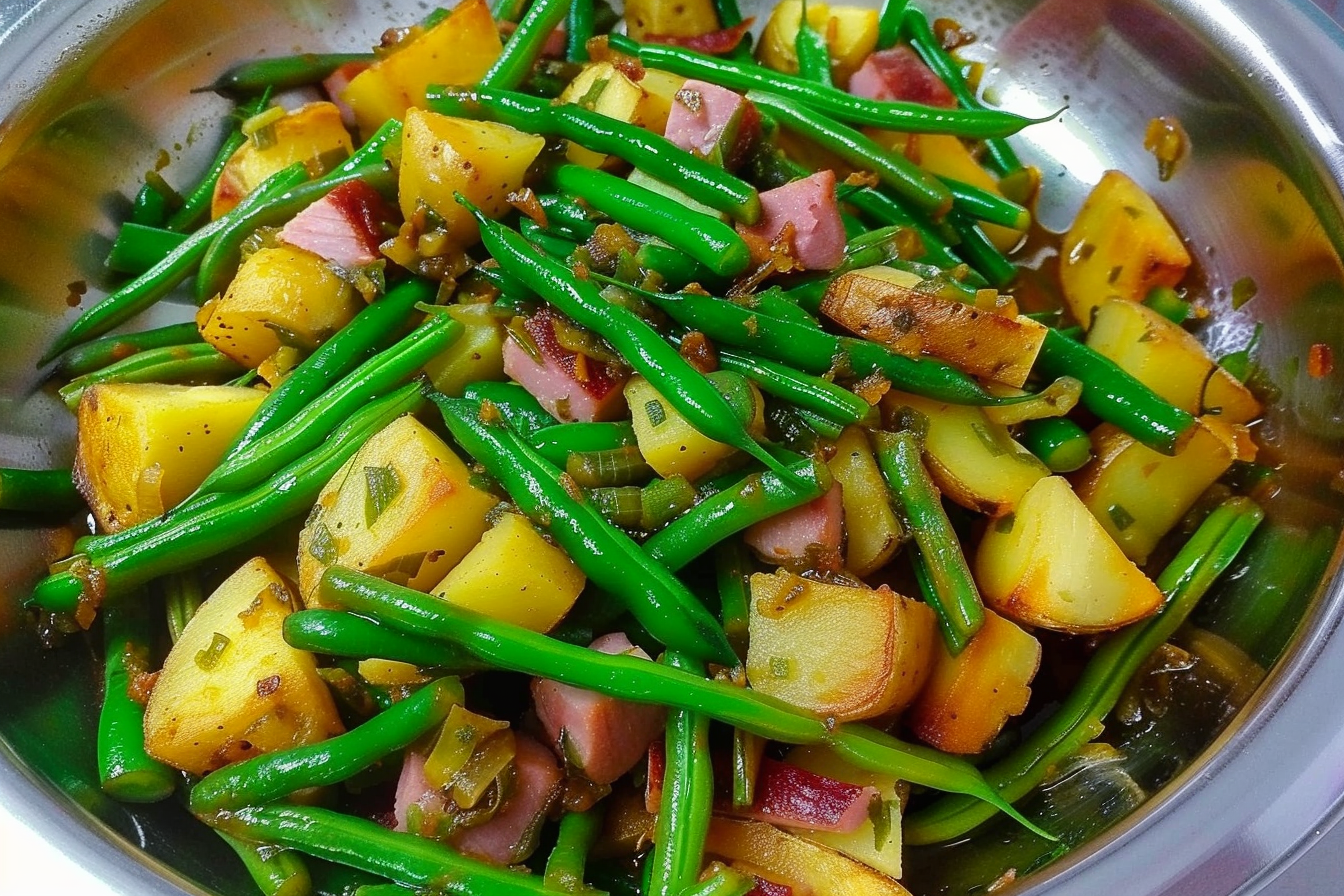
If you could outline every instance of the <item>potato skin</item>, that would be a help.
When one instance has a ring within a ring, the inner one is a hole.
[[[150,755],[174,767],[201,776],[232,762],[273,751],[324,740],[344,730],[327,686],[318,675],[314,655],[288,646],[282,635],[283,620],[296,608],[297,598],[287,583],[261,558],[253,558],[228,578],[203,604],[169,654],[150,697],[145,713],[145,744]]]

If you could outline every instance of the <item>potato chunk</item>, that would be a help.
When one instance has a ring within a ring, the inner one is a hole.
[[[356,76],[341,93],[341,97],[352,109],[359,127],[366,136],[390,119],[402,119],[409,108],[425,105],[427,87],[432,84],[475,85],[499,57],[503,46],[486,0],[465,0],[438,24],[403,43],[393,52]]]
[[[1086,200],[1061,245],[1060,276],[1067,307],[1084,328],[1090,328],[1094,309],[1111,296],[1138,303],[1156,286],[1176,286],[1192,261],[1180,237],[1151,197],[1124,173],[1108,170]]]
[[[406,115],[403,136],[402,161],[399,176],[399,201],[404,217],[410,220],[422,203],[446,222],[449,249],[463,249],[479,240],[478,227],[469,212],[456,201],[455,194],[460,193],[488,216],[497,217],[511,208],[507,196],[522,186],[524,175],[545,144],[544,138],[491,122],[476,122],[411,108]]]
[[[259,390],[224,386],[184,386],[157,384],[98,384],[85,389],[78,410],[78,434],[74,472],[75,483],[104,531],[116,531],[160,515],[188,497],[214,468],[266,395]]]
[[[661,135],[665,129],[675,96],[686,79],[656,70],[645,70],[645,77],[636,82],[609,62],[588,63],[559,96],[559,103],[577,104],[608,117],[644,128]],[[610,157],[571,143],[565,152],[569,161],[592,168],[602,167]]]
[[[623,393],[631,412],[632,422],[640,452],[650,467],[663,479],[679,474],[692,482],[739,453],[736,448],[709,438],[694,428],[689,421],[644,378],[636,376],[628,380]],[[758,436],[764,433],[764,401],[755,385],[726,372],[716,372],[707,377],[732,402],[734,394],[741,398],[748,396],[752,406],[747,428],[752,435]]]
[[[825,38],[831,59],[832,76],[838,85],[844,86],[876,47],[878,36],[878,10],[854,6],[829,6],[824,3],[808,3],[807,19],[810,26]],[[801,20],[802,0],[785,0],[775,7],[761,35],[757,56],[763,64],[778,71],[796,75],[799,71],[795,43]]]
[[[498,501],[496,497],[471,485],[469,469],[445,443],[411,416],[403,416],[369,439],[324,489],[299,537],[299,588],[306,604],[316,605],[319,580],[326,567],[338,563],[426,592],[477,544],[487,527],[486,514]]]
[[[747,677],[752,688],[799,707],[841,720],[870,718],[902,709],[919,691],[930,667],[936,635],[934,614],[925,604],[905,598],[885,587],[874,590],[821,583],[781,571],[771,574],[758,573],[751,576]]]
[[[1200,419],[1192,435],[1176,456],[1167,456],[1145,446],[1109,424],[1102,424],[1092,434],[1095,458],[1071,477],[1078,496],[1125,553],[1137,563],[1143,564],[1160,539],[1177,524],[1204,491],[1229,469],[1235,454],[1235,438],[1218,417]]]
[[[834,896],[910,896],[909,892],[897,881],[839,853],[763,822],[739,820],[715,816],[711,821],[706,842],[706,851],[732,861],[734,866],[776,883],[790,887],[794,893]]]
[[[463,335],[423,368],[436,390],[451,396],[461,396],[467,384],[485,380],[501,380],[505,378],[503,367],[504,326],[490,305],[486,304],[448,305],[446,313],[464,325]]]
[[[628,32],[635,40],[644,40],[647,35],[690,37],[712,32],[720,27],[714,4],[709,0],[626,0],[625,11]]]
[[[158,760],[198,776],[233,762],[280,749],[321,741],[344,731],[328,688],[319,676],[313,655],[287,645],[282,634],[283,621],[294,608],[294,597],[286,584],[263,559],[254,558],[233,574],[205,601],[170,652],[146,707],[145,740],[147,751]]]
[[[1039,667],[1042,649],[1037,639],[1009,621],[991,611],[986,611],[984,624],[961,652],[953,657],[942,643],[938,645],[932,673],[906,717],[919,739],[945,752],[963,754],[977,754],[989,747],[1009,718],[1024,712],[1031,694],[1029,686]]]
[[[231,210],[247,195],[270,176],[297,162],[303,162],[312,178],[326,173],[348,157],[353,149],[352,141],[342,122],[340,109],[331,102],[314,102],[291,111],[270,126],[271,140],[263,146],[251,138],[238,148],[226,163],[214,188],[211,211],[215,219]]]
[[[1236,424],[1247,422],[1260,416],[1261,406],[1250,391],[1226,370],[1216,365],[1203,346],[1191,333],[1141,303],[1114,299],[1100,304],[1087,338],[1087,345],[1110,359],[1172,404],[1194,414],[1216,413],[1224,422]]]
[[[431,592],[453,604],[539,632],[547,631],[559,622],[572,606],[585,585],[586,577],[562,549],[546,540],[526,518],[514,513],[504,513],[499,520]]]
[[[282,246],[258,250],[244,261],[224,296],[205,302],[195,317],[203,339],[245,367],[255,368],[286,344],[310,352],[350,321],[365,306],[358,293],[319,256],[297,247]]]
[[[980,543],[975,558],[975,576],[986,604],[1005,616],[1030,625],[1077,634],[1111,630],[1149,616],[1161,606],[1164,597],[1154,584],[1128,559],[1062,477],[1053,476],[1042,479],[1028,490],[1013,513],[990,525]]]
[[[854,574],[863,577],[877,571],[892,557],[902,542],[904,530],[892,507],[892,496],[881,474],[864,429],[855,425],[845,429],[835,444],[835,454],[828,463],[829,470],[842,488],[843,515],[846,532],[845,566]]]
[[[892,775],[875,773],[848,763],[828,747],[821,745],[806,745],[793,748],[786,757],[787,762],[805,770],[851,784],[876,788],[882,802],[872,807],[869,816],[857,830],[847,833],[824,831],[798,831],[798,836],[835,850],[898,880],[902,875],[902,833],[901,828],[902,806],[909,793],[909,786]]]

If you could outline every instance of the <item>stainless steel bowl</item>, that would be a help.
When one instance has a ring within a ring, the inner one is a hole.
[[[1002,104],[1028,114],[1070,107],[1057,121],[1028,130],[1019,144],[1046,175],[1040,218],[1055,230],[1065,228],[1090,184],[1110,166],[1135,174],[1162,202],[1196,251],[1211,293],[1225,306],[1233,283],[1248,275],[1260,286],[1257,298],[1237,314],[1221,314],[1203,336],[1219,351],[1244,344],[1256,322],[1264,322],[1263,357],[1281,376],[1285,399],[1261,428],[1274,456],[1289,463],[1287,502],[1338,491],[1344,450],[1344,371],[1316,380],[1287,366],[1313,342],[1330,343],[1344,368],[1344,269],[1341,265],[1344,159],[1338,124],[1344,120],[1344,32],[1306,0],[950,0],[933,7],[993,39],[999,61],[988,82]],[[72,428],[67,413],[42,387],[35,361],[70,311],[63,302],[74,281],[101,282],[101,256],[137,182],[163,149],[185,181],[211,151],[225,104],[208,94],[188,94],[240,57],[369,46],[387,25],[418,18],[425,2],[333,0],[234,0],[227,4],[172,0],[0,0],[0,328],[7,349],[0,361],[0,465],[40,467],[70,462]],[[1145,807],[1103,837],[1023,885],[1033,894],[1097,894],[1122,886],[1127,893],[1215,896],[1254,892],[1330,827],[1344,808],[1344,721],[1335,683],[1344,679],[1344,589],[1337,556],[1293,644],[1247,705],[1213,745]],[[54,550],[55,530],[17,526],[0,530],[0,803],[119,893],[252,893],[227,851],[176,805],[130,808],[103,798],[94,777],[93,744],[98,686],[92,647],[75,637],[58,651],[43,651],[20,602]],[[1162,184],[1142,144],[1143,126],[1155,115],[1178,115],[1193,139],[1193,152],[1174,179]],[[184,317],[181,305],[155,311],[163,319]]]

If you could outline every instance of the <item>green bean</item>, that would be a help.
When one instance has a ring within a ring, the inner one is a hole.
[[[909,0],[884,0],[880,11],[879,20],[877,46],[878,50],[888,49],[895,46],[899,39],[902,22],[909,4]]]
[[[549,255],[561,260],[567,260],[579,247],[579,243],[569,239],[551,234],[529,219],[524,218],[519,221],[519,229],[522,235],[530,242]]]
[[[106,267],[113,272],[135,275],[143,274],[160,262],[188,239],[188,235],[167,229],[152,227],[127,221],[121,227],[105,262]]]
[[[1073,472],[1086,464],[1092,458],[1092,446],[1088,433],[1068,417],[1052,417],[1023,422],[1017,437],[1024,447],[1043,462],[1052,472],[1059,473]]]
[[[228,97],[244,97],[260,93],[268,89],[280,91],[319,83],[343,66],[352,63],[373,63],[377,57],[371,53],[305,53],[297,55],[247,60],[226,70],[207,89]]]
[[[1104,718],[1112,711],[1129,681],[1155,649],[1171,637],[1216,579],[1231,565],[1264,516],[1262,511],[1250,499],[1235,497],[1224,502],[1211,514],[1155,581],[1167,598],[1158,615],[1112,634],[1087,663],[1073,690],[1051,717],[1032,731],[1012,752],[985,768],[985,777],[1003,799],[1015,803],[1042,781],[1050,769],[1100,733]],[[907,844],[934,843],[961,836],[994,815],[981,805],[956,796],[944,798],[906,817],[904,829]]]
[[[942,506],[940,495],[922,461],[919,436],[909,430],[895,433],[879,432],[874,434],[879,464],[900,506],[907,530],[913,533],[917,551],[916,567],[922,566],[932,587],[926,590],[925,598],[937,616],[946,646],[953,656],[961,652],[985,621],[983,604],[955,533]]]
[[[701,713],[684,710],[669,712],[665,734],[665,767],[662,785],[662,796],[655,829],[653,851],[648,861],[651,867],[651,885],[647,890],[647,896],[678,896],[697,883],[704,860],[704,851],[714,799],[714,785],[709,743],[709,717]],[[703,678],[705,674],[704,666],[670,651],[661,660],[670,666]]]
[[[156,180],[149,180],[141,186],[133,200],[129,220],[134,223],[151,227],[161,227],[166,221],[170,212],[170,207],[181,198],[156,174]]]
[[[291,806],[248,807],[216,818],[215,826],[237,837],[303,852],[312,856],[380,875],[409,888],[425,888],[453,896],[553,896],[539,877],[469,858],[435,841],[415,834],[390,831],[374,822],[320,808]]]
[[[175,644],[181,637],[187,626],[198,610],[205,598],[198,576],[191,570],[165,576],[160,582],[164,595],[167,626],[171,641]]]
[[[180,233],[192,230],[197,227],[210,210],[217,183],[232,156],[248,140],[241,130],[242,122],[264,110],[270,102],[270,90],[263,86],[259,96],[235,110],[233,116],[236,121],[208,167],[205,175],[197,185],[184,199],[181,207],[168,218],[164,226],[169,231]]]
[[[754,877],[725,866],[703,882],[694,882],[681,891],[681,896],[744,896],[756,889],[757,883]]]
[[[825,37],[812,27],[807,17],[807,2],[803,0],[801,5],[799,23],[794,42],[800,78],[826,86],[833,86],[829,48]]]
[[[543,50],[544,45],[552,32],[566,20],[571,0],[533,0],[496,61],[481,79],[480,86],[509,90],[516,89],[524,83]]]
[[[299,649],[332,656],[365,659],[377,657],[393,658],[421,667],[432,667],[454,672],[469,672],[477,669],[479,664],[469,656],[444,645],[412,638],[389,630],[373,621],[345,612],[317,609],[295,612],[285,618],[283,630],[286,642]]]
[[[588,62],[587,41],[594,35],[595,15],[595,0],[571,0],[566,29],[566,59],[571,62]]]
[[[720,28],[725,29],[731,29],[741,24],[744,20],[738,4],[736,0],[714,0],[714,6],[718,17]]]
[[[793,464],[794,479],[786,481],[770,471],[749,474],[735,485],[704,499],[687,513],[676,519],[644,543],[644,551],[672,572],[679,570],[723,540],[755,523],[811,501],[823,494],[830,486],[829,470],[807,458]],[[806,489],[793,484],[799,481],[806,483]]]
[[[565,471],[576,484],[584,488],[619,487],[647,481],[653,476],[653,472],[644,459],[637,446],[629,445],[608,450],[569,453],[564,464]]]
[[[608,39],[610,49],[638,58],[645,66],[692,78],[702,79],[737,91],[761,90],[796,101],[843,122],[911,133],[945,133],[973,139],[1011,135],[1039,121],[995,110],[947,110],[910,103],[868,100],[853,96],[833,87],[816,84],[805,79],[769,70],[753,62],[718,58],[677,47],[638,43],[623,35],[611,34]]]
[[[555,194],[543,194],[537,197],[547,218],[548,228],[563,228],[563,232],[580,240],[586,240],[592,237],[596,228],[598,215],[582,201],[570,196]]]
[[[625,655],[610,655],[558,642],[552,638],[466,610],[436,598],[348,569],[333,565],[325,571],[319,587],[324,602],[370,615],[397,630],[459,646],[493,667],[549,679],[626,700],[700,713],[772,740],[788,743],[827,743],[861,767],[895,776],[911,783],[984,799],[1050,840],[1050,835],[1026,821],[987,784],[972,765],[929,748],[903,743],[860,724],[848,723],[836,726],[764,694]]]
[[[606,807],[601,802],[583,812],[567,811],[560,820],[557,841],[547,860],[544,873],[545,886],[549,889],[579,896],[594,896],[601,892],[585,884],[585,870],[589,853],[601,833]]]
[[[319,446],[329,433],[358,409],[398,387],[459,338],[465,328],[461,323],[445,314],[434,314],[392,348],[367,360],[329,388],[291,419],[232,454],[205,478],[198,491],[204,493],[212,491],[233,492],[252,487],[285,465]]]
[[[1029,209],[997,194],[948,177],[938,176],[938,180],[952,192],[955,207],[970,219],[986,222],[1017,231],[1025,231],[1030,227],[1032,218]]]
[[[189,344],[146,349],[96,371],[77,377],[58,390],[60,398],[72,412],[77,410],[84,393],[91,386],[102,384],[133,383],[183,383],[218,382],[236,376],[243,370],[242,366],[207,343],[187,343]]]
[[[363,884],[354,890],[352,896],[421,896],[422,891],[402,886],[398,884]]]
[[[201,342],[199,331],[194,322],[186,322],[138,332],[101,337],[71,349],[63,355],[56,366],[56,373],[67,380],[95,371],[147,349]]]
[[[1140,442],[1164,454],[1173,455],[1194,430],[1195,417],[1173,406],[1109,359],[1055,329],[1048,329],[1034,367],[1036,372],[1047,377],[1072,376],[1083,383],[1081,404],[1102,420],[1116,426]]]
[[[1017,277],[1018,267],[997,248],[977,223],[959,209],[948,215],[948,223],[952,225],[960,239],[958,247],[960,253],[974,269],[984,276],[989,285],[1002,289]]]
[[[499,22],[507,21],[516,23],[522,16],[528,5],[527,0],[496,0],[492,5],[492,17]]]
[[[617,156],[657,179],[672,185],[693,199],[746,224],[756,223],[762,213],[757,189],[709,161],[688,152],[662,136],[572,103],[555,105],[528,95],[483,87],[467,92],[446,89],[430,92],[429,106],[446,114],[484,117],[523,130],[561,137],[593,151]],[[584,198],[591,206],[621,220],[595,201],[600,197],[580,189],[565,189]],[[686,206],[675,203],[685,214]]]
[[[579,325],[602,335],[635,371],[646,377],[694,428],[709,438],[741,450],[780,473],[785,467],[753,439],[720,392],[671,347],[656,330],[628,309],[605,300],[592,282],[577,278],[565,265],[532,252],[516,232],[487,218],[468,204],[478,221],[483,243],[503,268]],[[562,170],[588,171],[566,165]]]
[[[919,233],[923,250],[922,259],[943,268],[954,268],[964,262],[949,245],[947,241],[925,222],[918,219],[898,201],[881,190],[866,187],[849,194],[845,200],[866,216],[880,224],[888,226],[896,226],[915,229]]]
[[[691,211],[679,202],[605,172],[574,165],[563,165],[552,174],[558,187],[567,192],[585,196],[590,205],[617,221],[639,231],[658,237],[686,254],[720,277],[733,278],[744,272],[750,263],[750,253],[746,243],[732,227],[708,215]]]
[[[321,742],[297,746],[233,763],[207,775],[191,789],[190,811],[202,818],[248,806],[278,801],[299,790],[341,783],[391,753],[402,750],[441,723],[454,705],[462,704],[464,696],[459,680],[442,677],[355,728]]]
[[[768,93],[753,90],[747,93],[747,99],[764,112],[778,119],[783,126],[836,155],[856,168],[874,172],[886,186],[917,209],[935,218],[941,217],[953,208],[954,198],[952,192],[942,182],[901,155],[888,152],[856,129],[838,123],[796,101]]]
[[[933,31],[925,14],[914,6],[901,9],[900,15],[894,15],[897,32],[906,36],[912,46],[925,63],[946,85],[963,109],[976,110],[986,108],[967,83],[962,73],[962,65],[952,58]],[[1022,165],[1016,154],[1005,140],[995,137],[984,140],[985,156],[990,168],[1001,177],[1009,175],[1021,169]],[[900,3],[900,7],[907,7],[907,3]],[[883,10],[884,22],[887,10]]]
[[[231,219],[214,234],[207,251],[201,258],[194,291],[199,304],[224,291],[238,268],[242,243],[257,227],[286,221],[340,184],[355,180],[363,180],[376,187],[392,188],[395,184],[395,174],[385,160],[385,150],[399,141],[402,129],[400,121],[388,120],[348,159],[321,177],[268,197],[252,206],[236,217],[231,213],[220,220]]]
[[[393,287],[382,297],[360,311],[354,318],[301,363],[276,387],[269,393],[226,452],[221,462],[227,462],[259,439],[284,425],[331,385],[381,350],[407,322],[418,303],[433,301],[438,285],[422,279],[412,279]]]
[[[730,642],[740,657],[745,657],[748,640],[749,603],[749,589],[748,582],[752,569],[750,557],[746,547],[738,540],[725,540],[716,546],[714,555],[717,587],[720,601],[720,611],[723,625]]]
[[[152,632],[145,606],[132,606],[111,610],[104,616],[104,642],[105,648],[104,695],[97,731],[97,752],[100,786],[105,793],[122,802],[145,803],[161,801],[174,793],[177,776],[174,770],[148,755],[144,739],[144,704],[130,694],[136,675],[147,673],[154,667],[149,653]]]
[[[841,426],[857,424],[873,425],[878,415],[877,410],[856,394],[825,379],[800,372],[784,364],[755,357],[749,354],[720,348],[718,354],[720,367],[746,376],[766,393],[783,400]]]
[[[244,841],[218,830],[216,832],[238,855],[253,881],[264,896],[308,896],[312,891],[312,881],[307,867],[299,854],[286,850],[275,850],[268,847]]]
[[[542,457],[556,466],[564,467],[571,453],[584,453],[606,451],[637,445],[632,423],[627,421],[590,423],[578,422],[552,425],[537,431],[530,436],[529,441]]]
[[[74,485],[71,471],[67,469],[35,470],[0,468],[0,511],[16,511],[29,513],[61,515],[75,513],[86,505]]]
[[[196,231],[177,249],[148,271],[122,286],[88,309],[59,336],[39,361],[39,365],[44,365],[69,349],[102,334],[123,323],[153,305],[184,280],[208,252],[212,240],[240,220],[244,220],[253,208],[271,196],[285,191],[306,179],[307,175],[302,165],[297,163],[269,177],[231,211]]]
[[[668,646],[716,662],[734,666],[737,660],[716,621],[680,581],[658,564],[651,561],[629,537],[606,521],[592,506],[576,500],[566,489],[559,471],[547,464],[525,441],[507,427],[482,422],[479,404],[436,394],[432,395],[457,443],[501,483],[523,513],[547,526],[547,531],[594,583],[618,596],[654,637]]]
[[[322,488],[367,438],[423,401],[416,386],[410,385],[358,411],[313,452],[283,468],[259,486],[234,495],[202,498],[180,507],[168,515],[117,533],[117,537],[89,545],[62,570],[38,582],[28,602],[53,612],[74,613],[83,606],[96,606],[156,577],[189,569],[206,559],[251,540],[285,520],[309,512]]]
[[[1143,300],[1144,304],[1174,323],[1181,324],[1188,319],[1192,311],[1192,305],[1183,299],[1172,287],[1164,286],[1158,286],[1151,289]]]
[[[464,391],[464,398],[478,403],[488,401],[498,410],[508,424],[524,438],[531,439],[541,432],[557,425],[556,419],[540,405],[536,398],[523,387],[515,383],[487,382],[472,383]]]

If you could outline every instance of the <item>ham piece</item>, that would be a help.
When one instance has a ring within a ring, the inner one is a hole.
[[[300,212],[280,230],[279,239],[283,242],[311,252],[344,269],[355,269],[372,263],[382,257],[378,246],[385,239],[384,226],[396,219],[396,212],[375,189],[363,182],[355,180],[341,184]]]
[[[663,730],[666,715],[661,707],[627,702],[550,680],[535,679],[531,688],[538,716],[554,748],[582,771],[584,775],[597,784],[610,784],[627,772],[646,756],[650,744]],[[620,632],[601,636],[589,648],[612,655],[629,655],[651,660],[644,651],[633,646],[625,634]]]
[[[625,403],[623,395],[624,377],[615,377],[606,364],[585,357],[581,362],[577,353],[561,346],[556,338],[554,316],[547,310],[543,310],[524,320],[524,329],[540,358],[536,358],[511,334],[503,347],[503,364],[505,373],[528,390],[549,413],[561,422],[581,421],[586,422],[613,420],[625,414]]]
[[[807,559],[809,546],[816,545],[826,551],[840,550],[843,533],[843,511],[842,488],[839,482],[834,482],[829,490],[819,497],[805,504],[756,523],[746,530],[744,540],[765,562],[780,565],[790,561]]]
[[[762,217],[756,225],[748,227],[739,224],[738,228],[749,240],[769,245],[779,238],[789,224],[793,227],[792,243],[793,257],[805,268],[811,270],[830,270],[843,261],[846,237],[835,192],[836,181],[834,172],[828,169],[761,193]]]
[[[910,47],[900,46],[872,53],[849,81],[849,92],[856,96],[882,101],[903,101],[944,108],[955,108],[958,104],[950,90]]]
[[[731,169],[741,162],[759,132],[760,116],[754,105],[733,90],[691,78],[685,82],[672,104],[665,131],[666,138],[679,147],[703,157],[712,157],[717,149],[720,153],[726,167]]]

